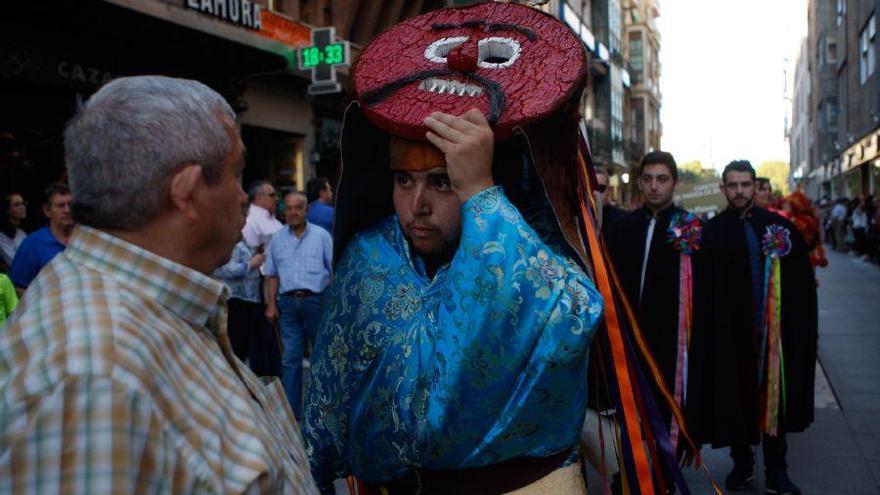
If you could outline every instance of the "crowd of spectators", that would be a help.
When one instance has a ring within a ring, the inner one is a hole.
[[[880,198],[871,195],[854,198],[843,197],[833,201],[825,198],[821,201],[820,206],[823,222],[825,241],[837,251],[854,255],[865,261],[880,262]]]

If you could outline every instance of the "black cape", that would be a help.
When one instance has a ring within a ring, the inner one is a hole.
[[[760,438],[760,414],[761,402],[757,370],[757,347],[753,318],[754,311],[752,279],[744,222],[737,211],[728,208],[704,226],[700,260],[701,269],[697,280],[701,289],[697,294],[690,356],[688,422],[691,432],[700,443],[711,443],[715,448],[735,443],[757,443]],[[791,252],[781,259],[782,292],[781,316],[786,395],[785,412],[780,405],[780,427],[783,432],[802,432],[813,420],[814,385],[817,341],[817,305],[815,280],[803,238],[789,221],[774,213],[755,207],[746,215],[760,243],[768,225],[777,224],[789,230],[792,243]]]
[[[685,211],[673,205],[658,213],[646,269],[643,293],[639,296],[641,275],[647,232],[652,213],[648,208],[643,207],[625,215],[609,226],[606,234],[606,245],[626,296],[632,306],[647,344],[661,371],[668,389],[673,392],[677,356],[680,253],[669,243],[667,229],[675,212]],[[668,426],[671,414],[655,386],[654,396]],[[643,373],[650,372],[644,363],[640,361]],[[697,270],[695,259],[691,257],[693,270]],[[694,293],[698,290],[695,284]]]
[[[610,204],[602,207],[602,232],[607,232],[611,225],[628,213],[628,211]]]

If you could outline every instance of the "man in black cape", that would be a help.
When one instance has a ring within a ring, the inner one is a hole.
[[[638,184],[644,198],[644,206],[625,215],[607,228],[606,241],[616,271],[650,349],[662,371],[665,383],[673,390],[676,376],[676,349],[679,315],[680,248],[669,240],[672,218],[685,218],[689,213],[673,203],[673,194],[678,181],[677,165],[672,154],[661,151],[653,151],[644,156],[639,167]],[[671,413],[665,407],[661,410],[668,425]]]
[[[687,358],[686,344],[687,336],[686,325],[680,325],[681,304],[687,305],[687,311],[691,310],[692,287],[683,287],[688,294],[686,300],[681,298],[682,257],[692,257],[696,248],[697,237],[682,251],[681,235],[685,231],[684,224],[699,230],[699,220],[673,203],[673,196],[678,180],[677,166],[672,154],[661,151],[653,151],[644,156],[639,166],[638,185],[644,198],[644,206],[625,215],[607,228],[606,241],[616,272],[648,345],[660,369],[664,380],[680,406],[684,403]],[[655,396],[665,423],[669,427],[673,443],[678,439],[677,425],[671,424],[671,413],[660,398],[659,391],[653,386]],[[688,259],[686,270],[689,278],[693,267]],[[684,349],[679,351],[679,337],[683,338]],[[643,372],[650,373],[645,363],[641,361]]]
[[[767,494],[799,494],[800,490],[787,477],[785,433],[804,431],[813,420],[814,381],[817,338],[817,312],[816,289],[805,243],[795,227],[782,217],[754,205],[755,172],[748,161],[733,161],[723,171],[721,189],[728,201],[728,208],[708,222],[703,229],[694,332],[692,338],[688,422],[691,432],[703,443],[711,443],[715,448],[730,445],[734,468],[725,480],[729,490],[744,489],[753,479],[753,454],[751,446],[763,441]],[[775,340],[772,322],[781,322],[780,339]]]

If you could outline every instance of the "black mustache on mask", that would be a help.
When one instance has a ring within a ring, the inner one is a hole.
[[[418,72],[412,75],[406,76],[385,84],[376,89],[365,92],[362,96],[363,103],[371,107],[380,103],[408,84],[435,77],[452,76],[463,77],[470,82],[474,82],[482,86],[488,94],[489,112],[487,119],[491,126],[496,124],[506,104],[506,97],[499,83],[473,73],[465,73],[448,69],[437,69]]]

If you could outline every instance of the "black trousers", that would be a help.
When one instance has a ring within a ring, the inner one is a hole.
[[[778,436],[774,437],[766,434],[762,435],[762,445],[764,456],[764,464],[767,471],[787,469],[786,459],[787,451],[787,444],[784,432],[780,432]],[[737,467],[750,468],[754,468],[754,456],[751,445],[747,444],[731,444],[731,455]]]
[[[247,360],[250,368],[258,376],[281,376],[281,359],[279,342],[274,329],[265,318],[265,306],[260,303],[255,303],[232,297],[228,302],[228,331],[233,351],[238,358],[243,361]]]

